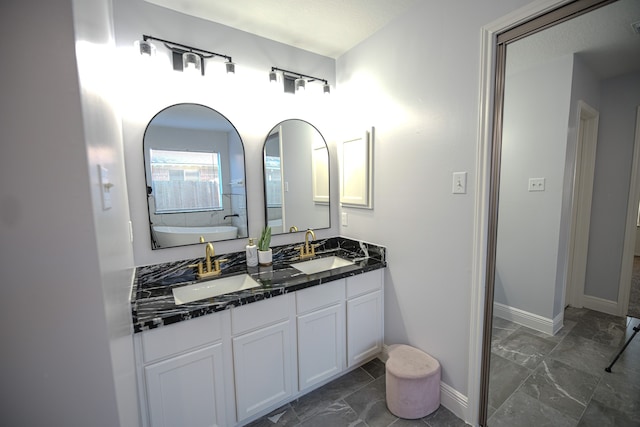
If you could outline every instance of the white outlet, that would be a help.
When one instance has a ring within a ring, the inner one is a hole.
[[[530,178],[529,181],[528,190],[529,192],[540,191],[545,191],[545,178]]]
[[[341,216],[341,220],[342,226],[347,227],[348,225],[348,213],[346,212],[342,212]]]

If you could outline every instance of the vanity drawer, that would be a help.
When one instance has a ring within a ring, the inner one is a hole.
[[[349,277],[346,280],[347,294],[347,298],[351,298],[357,296],[370,292],[381,289],[383,281],[383,273],[384,269],[380,269],[362,274]]]
[[[301,290],[296,292],[296,304],[297,314],[301,314],[341,302],[345,300],[345,279],[339,280]]]
[[[225,312],[209,314],[185,321],[142,332],[141,340],[143,353],[143,358],[145,363],[176,354],[214,342],[222,339],[222,317],[229,314]]]
[[[289,303],[291,294],[282,295],[270,298],[261,301],[238,307],[234,307],[231,311],[231,325],[232,335],[236,335],[280,321],[285,320],[289,318]]]

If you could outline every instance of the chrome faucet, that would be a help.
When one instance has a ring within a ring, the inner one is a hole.
[[[190,267],[198,267],[198,278],[205,278],[215,276],[221,274],[220,262],[228,261],[225,259],[215,259],[212,263],[212,259],[215,255],[215,250],[213,245],[211,242],[207,242],[205,246],[205,261],[204,266],[202,261],[194,265],[190,265]],[[205,243],[205,240],[203,236],[200,236],[200,243]]]
[[[305,234],[305,242],[304,246],[299,246],[300,252],[300,259],[304,259],[316,256],[315,255],[315,245],[309,243],[309,237],[310,235],[315,242],[316,238],[314,231],[312,229],[308,229]]]

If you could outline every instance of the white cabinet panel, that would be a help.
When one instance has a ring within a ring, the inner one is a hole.
[[[318,286],[307,288],[296,292],[296,312],[299,315],[332,305],[339,303],[344,303],[345,297],[345,279],[341,279]]]
[[[242,420],[253,415],[270,406],[285,400],[293,394],[292,375],[292,364],[290,334],[290,322],[286,321],[239,336],[233,338],[233,347],[234,369],[236,388],[236,400],[238,420]]]
[[[350,367],[358,364],[378,354],[382,349],[383,327],[383,322],[382,291],[375,291],[347,301],[347,366]]]
[[[226,426],[225,398],[222,362],[222,344],[220,343],[144,367],[150,424],[153,427],[170,427],[181,426],[204,427]]]
[[[383,279],[383,270],[375,270],[361,275],[352,276],[347,279],[347,298],[352,298],[363,294],[382,289]]]
[[[344,348],[344,305],[341,303],[300,316],[297,320],[298,332],[298,375],[299,389],[303,390],[317,383],[336,375],[344,369],[344,361],[345,357]]]
[[[282,295],[234,308],[231,311],[232,336],[247,332],[251,330],[259,328],[271,323],[275,323],[289,318],[290,295]]]
[[[222,326],[228,313],[214,313],[173,324],[169,326],[145,331],[141,335],[141,342],[143,351],[144,361],[149,362],[165,357],[184,352],[193,348],[218,341],[222,338]]]

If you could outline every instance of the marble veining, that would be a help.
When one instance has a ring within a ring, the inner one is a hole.
[[[335,256],[351,260],[355,264],[307,276],[289,265],[299,261],[299,243],[273,247],[273,266],[246,267],[245,251],[216,256],[214,259],[227,260],[220,263],[222,274],[218,277],[223,277],[247,273],[262,286],[180,305],[175,305],[172,290],[176,287],[196,283],[196,269],[192,266],[203,260],[199,258],[139,267],[136,270],[131,302],[134,331],[139,332],[257,301],[374,270],[386,267],[385,247],[341,237],[317,240],[316,257]]]

